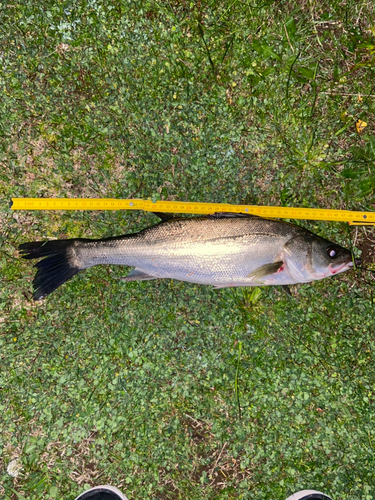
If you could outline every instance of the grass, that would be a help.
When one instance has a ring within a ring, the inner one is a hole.
[[[299,489],[316,488],[340,500],[375,499],[374,461],[375,357],[374,289],[372,272],[351,272],[329,280],[293,287],[292,297],[275,288],[220,290],[172,281],[125,283],[111,278],[125,275],[126,270],[114,267],[93,268],[78,276],[39,304],[31,300],[32,265],[19,259],[16,248],[21,242],[47,238],[110,236],[138,230],[156,222],[153,214],[97,212],[12,212],[8,205],[11,197],[128,197],[372,210],[375,202],[374,161],[374,64],[375,30],[372,1],[330,1],[302,2],[148,2],[30,2],[10,4],[1,9],[0,189],[1,193],[0,388],[0,494],[6,499],[74,498],[90,485],[110,483],[122,488],[130,499],[282,499]],[[374,230],[370,227],[349,228],[344,224],[307,222],[302,225],[365,256],[365,267],[374,270]],[[13,459],[22,467],[17,478],[9,475],[6,468]],[[361,133],[355,128],[358,119],[368,124]]]

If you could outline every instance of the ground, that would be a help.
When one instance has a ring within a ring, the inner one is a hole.
[[[292,296],[276,288],[220,290],[167,280],[127,283],[114,279],[130,271],[113,266],[93,268],[77,276],[42,302],[32,301],[33,265],[18,258],[17,246],[23,242],[49,238],[106,237],[137,231],[158,221],[152,214],[139,212],[41,212],[11,211],[11,197],[114,197],[372,210],[375,202],[374,78],[375,12],[371,1],[231,2],[218,1],[125,2],[115,1],[10,3],[1,9],[0,190],[1,194],[0,387],[0,494],[7,499],[74,498],[88,486],[110,483],[122,489],[130,499],[282,499],[302,488],[316,488],[340,500],[375,499],[374,461],[375,409],[374,228],[341,223],[296,221],[303,226],[362,255],[364,268],[315,283],[292,287]]]

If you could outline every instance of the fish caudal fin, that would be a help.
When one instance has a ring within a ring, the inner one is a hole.
[[[18,247],[22,258],[27,259],[34,259],[46,257],[34,265],[38,270],[33,281],[34,292],[33,296],[34,300],[39,300],[44,298],[76,274],[82,269],[73,263],[69,250],[77,240],[57,240],[51,241],[23,243]]]

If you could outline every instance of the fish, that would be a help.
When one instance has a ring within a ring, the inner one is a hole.
[[[139,232],[101,239],[89,239],[79,238],[60,240],[39,241],[24,243],[19,246],[20,256],[24,259],[41,259],[35,265],[37,272],[33,281],[33,300],[42,300],[82,270],[101,264],[111,264],[135,267],[123,280],[130,282],[166,278],[204,285],[212,285],[217,289],[229,287],[291,285],[319,280],[345,272],[360,263],[360,259],[354,259],[350,251],[299,226],[284,221],[259,217],[255,215],[236,213],[217,213],[205,216],[177,218],[157,213],[162,221]]]

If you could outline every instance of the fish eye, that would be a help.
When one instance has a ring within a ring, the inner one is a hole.
[[[328,255],[331,259],[335,259],[338,255],[339,254],[338,250],[332,247],[328,247],[327,249],[327,253]]]

